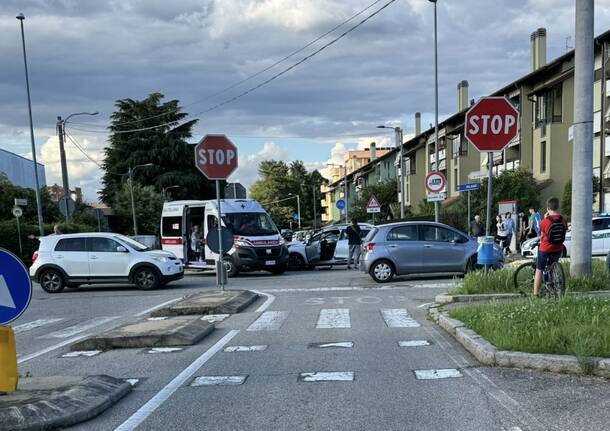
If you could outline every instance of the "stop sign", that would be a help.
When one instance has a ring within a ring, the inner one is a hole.
[[[519,117],[519,112],[505,97],[486,97],[481,99],[466,113],[465,126],[465,137],[481,152],[499,151],[503,150],[516,135],[518,131]]]
[[[195,147],[195,160],[196,166],[209,180],[223,180],[229,177],[238,166],[237,153],[237,149],[233,143],[224,135],[206,135]]]

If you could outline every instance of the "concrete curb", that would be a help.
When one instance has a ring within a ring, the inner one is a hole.
[[[258,294],[247,290],[238,291],[236,290],[228,290],[223,293],[217,292],[197,294],[192,296],[187,297],[180,301],[169,306],[155,311],[151,313],[151,317],[183,316],[190,315],[228,314],[232,314],[241,312],[254,302],[258,298]]]
[[[68,427],[88,420],[98,415],[113,405],[132,390],[132,386],[124,380],[102,375],[77,378],[67,377],[37,378],[25,378],[20,383],[20,387],[24,388],[0,398],[0,430],[23,431],[35,431]]]
[[[557,373],[576,374],[580,375],[589,374],[601,377],[610,378],[610,358],[581,358],[571,355],[564,355],[544,354],[498,350],[495,346],[472,330],[466,327],[464,323],[456,319],[450,318],[447,313],[439,310],[438,306],[433,306],[428,309],[428,316],[453,337],[480,362],[485,365],[513,368],[526,368],[541,371],[548,371]]]
[[[497,294],[481,294],[459,295],[440,294],[435,297],[435,302],[439,304],[445,304],[461,302],[471,302],[488,301],[523,298],[523,296],[519,294],[501,293]],[[576,297],[580,296],[591,297],[603,297],[610,296],[610,291],[606,290],[602,291],[580,292],[568,292],[567,295]]]

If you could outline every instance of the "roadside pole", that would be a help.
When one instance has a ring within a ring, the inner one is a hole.
[[[345,214],[345,222],[347,225],[348,221],[348,198],[347,194],[348,194],[347,173],[347,163],[344,167],[344,186]]]
[[[469,189],[467,196],[467,221],[466,227],[468,233],[469,229],[470,230],[471,210],[471,192]]]
[[[219,243],[219,258],[217,264],[217,279],[220,286],[220,290],[223,291],[225,290],[225,273],[226,275],[224,264],[224,254],[222,238],[221,210],[220,189],[220,180],[216,180],[216,196],[218,212],[218,223],[217,223]]]
[[[20,218],[22,215],[22,209],[19,207],[14,207],[13,210],[13,215],[15,216],[16,220],[16,224],[18,235],[18,242],[20,254],[20,257],[23,257],[22,241],[21,237],[20,222]]]
[[[491,217],[492,197],[492,179],[493,177],[492,173],[493,169],[493,152],[489,151],[488,153],[488,172],[487,197],[486,220],[486,236],[490,236]]]
[[[62,181],[62,185],[64,193],[62,200],[65,210],[65,214],[66,222],[70,222],[70,213],[68,204],[68,200],[70,196],[68,177],[66,156],[65,152],[64,139],[64,124],[60,115],[57,118],[57,130],[59,142],[60,161]]]

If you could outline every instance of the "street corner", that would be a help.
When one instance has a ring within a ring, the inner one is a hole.
[[[241,312],[257,300],[259,295],[253,291],[245,290],[227,290],[225,291],[218,291],[195,294],[184,299],[167,307],[162,308],[151,313],[151,317],[182,316],[194,315],[227,314],[232,314]]]
[[[214,331],[215,325],[203,319],[199,316],[179,316],[163,318],[142,320],[126,324],[90,337],[71,345],[70,350],[75,351],[106,350],[126,348],[143,348],[160,347],[187,346],[196,344]]]
[[[0,399],[0,430],[23,431],[52,429],[68,427],[88,420],[100,414],[116,403],[131,391],[132,387],[126,380],[103,375],[80,377],[68,377],[64,376],[37,378],[25,378],[19,381],[19,388],[16,392],[4,395]]]

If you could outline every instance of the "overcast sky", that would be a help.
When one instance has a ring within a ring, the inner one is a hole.
[[[79,121],[106,127],[115,99],[144,97],[154,91],[179,100],[189,114],[199,113],[256,85],[309,54],[390,0],[383,0],[356,19],[281,65],[221,95],[209,96],[265,68],[344,21],[375,0],[1,0],[0,5],[0,95],[0,147],[26,156],[31,155],[19,23],[13,16],[24,12],[35,132],[39,161],[45,164],[48,183],[61,182],[55,126],[56,117],[83,111],[100,111],[98,117],[80,117]],[[401,124],[407,135],[413,132],[413,113],[422,111],[424,129],[433,119],[433,8],[429,0],[396,0],[372,19],[308,61],[260,89],[200,117],[193,143],[207,133],[225,133],[239,146],[240,168],[232,178],[248,186],[255,180],[258,161],[265,159],[304,160],[310,168],[321,167],[330,159],[340,161],[343,151],[377,141],[380,146],[391,142],[389,135],[375,137],[377,124]],[[529,72],[529,34],[539,27],[547,27],[549,60],[561,55],[574,40],[574,0],[439,0],[439,71],[441,117],[456,112],[456,84],[463,79],[470,81],[470,98],[482,97]],[[68,142],[70,185],[83,187],[87,201],[96,201],[100,170]],[[101,162],[107,136],[101,127],[73,125],[71,132],[91,156]],[[610,0],[596,0],[595,34],[610,30]]]

